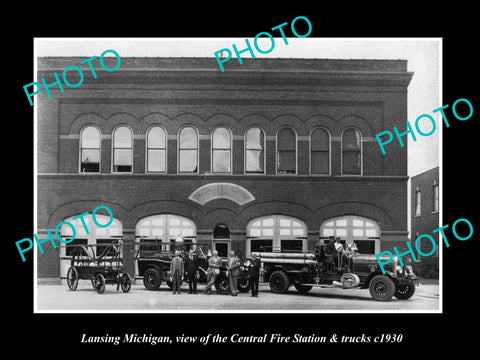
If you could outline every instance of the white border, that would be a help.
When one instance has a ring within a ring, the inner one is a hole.
[[[37,275],[37,251],[34,246],[33,262],[34,313],[399,313],[443,313],[443,247],[441,245],[439,259],[439,310],[310,310],[186,310],[96,310],[38,310]],[[37,83],[37,56],[60,56],[55,54],[39,54],[38,49],[39,42],[52,41],[82,42],[89,41],[98,42],[97,46],[102,51],[109,48],[109,42],[132,41],[156,42],[160,41],[169,42],[176,44],[181,41],[201,41],[203,47],[209,50],[208,55],[198,55],[203,56],[211,56],[218,48],[209,48],[205,43],[205,38],[34,38],[34,58],[33,79]],[[366,41],[391,42],[395,41],[438,42],[439,52],[439,72],[438,76],[439,84],[439,104],[443,106],[443,79],[442,75],[443,63],[443,38],[436,37],[428,38],[408,38],[394,37],[390,38],[320,38],[301,39],[289,38],[288,56],[280,56],[283,54],[276,54],[262,57],[289,57],[296,52],[293,45],[298,44],[304,45],[309,40],[321,40],[327,42],[337,42],[342,41],[357,42]],[[34,200],[34,228],[36,232],[38,226],[37,211],[38,206],[37,199],[38,185],[37,176],[38,170],[37,145],[37,119],[37,102],[34,98],[34,137],[33,141],[34,147]],[[439,217],[440,226],[443,226],[443,156],[442,152],[443,146],[443,126],[440,127],[439,149],[439,180],[440,184]],[[209,41],[218,42],[219,47],[231,46],[232,39],[226,38],[208,38]],[[77,53],[62,56],[79,56]],[[85,56],[85,50],[82,50],[81,56]],[[197,147],[197,165],[199,149]],[[411,199],[408,195],[408,204]],[[133,148],[133,137],[132,139],[132,150]],[[199,147],[199,137],[197,143]],[[275,174],[277,165],[275,164]],[[189,125],[185,124],[182,128]],[[145,56],[140,54],[136,56]]]

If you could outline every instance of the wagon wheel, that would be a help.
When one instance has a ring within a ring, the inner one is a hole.
[[[130,276],[126,273],[123,273],[120,279],[120,284],[122,291],[126,293],[130,291],[131,285],[131,280]]]
[[[95,277],[96,289],[98,294],[103,294],[105,290],[105,279],[103,275],[101,274],[97,274]]]
[[[67,273],[67,284],[69,288],[71,291],[75,291],[78,285],[78,273],[75,267],[70,267]]]

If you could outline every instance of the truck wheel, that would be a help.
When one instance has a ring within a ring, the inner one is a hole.
[[[238,278],[238,291],[242,293],[247,293],[251,288],[250,282],[248,276],[244,275],[243,275]]]
[[[158,270],[151,268],[153,269],[150,269],[146,270],[143,276],[143,281],[144,285],[147,290],[156,290],[160,287],[161,283],[161,279]]]
[[[390,301],[393,296],[395,292],[395,284],[392,279],[384,275],[377,275],[370,281],[369,288],[370,294],[372,298],[378,301]]]
[[[286,292],[290,286],[290,280],[288,276],[284,271],[278,270],[272,273],[270,277],[269,284],[271,289],[274,293],[278,293],[282,294]]]
[[[226,276],[220,275],[216,278],[214,285],[217,294],[226,295],[230,294],[231,292],[230,286],[229,284],[229,280]]]
[[[105,290],[105,285],[106,283],[105,278],[102,274],[98,274],[95,276],[96,286],[96,290],[98,294],[103,294]]]
[[[305,294],[309,292],[312,288],[312,286],[306,285],[296,284],[294,285],[297,291],[301,294]]]
[[[77,289],[78,283],[78,273],[75,267],[70,267],[67,273],[67,283],[68,287],[71,291],[75,291]]]
[[[397,299],[402,300],[406,300],[412,297],[415,292],[415,285],[412,283],[408,283],[404,284],[397,284],[396,286],[396,290],[394,295]]]

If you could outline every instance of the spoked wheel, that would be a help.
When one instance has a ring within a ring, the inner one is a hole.
[[[216,292],[219,294],[226,295],[231,293],[230,284],[229,285],[229,280],[226,276],[222,275],[218,275],[216,280],[214,284]]]
[[[392,279],[384,275],[377,275],[370,281],[369,290],[372,298],[378,301],[390,301],[396,291],[395,284]]]
[[[238,285],[237,289],[241,292],[244,293],[248,292],[250,289],[251,288],[249,279],[247,275],[241,275],[238,279]]]
[[[143,278],[143,282],[146,289],[149,290],[156,290],[160,287],[161,283],[161,279],[160,274],[157,269],[148,269],[144,274]]]
[[[271,276],[270,277],[269,283],[271,290],[275,293],[279,293],[281,294],[286,293],[291,284],[288,276],[284,271],[278,270],[274,272],[273,272]]]
[[[131,280],[130,276],[126,273],[123,273],[120,279],[120,285],[123,292],[126,293],[130,291],[131,285]]]
[[[415,285],[412,283],[407,283],[405,284],[399,284],[396,286],[396,290],[394,295],[397,299],[401,300],[405,300],[409,299],[414,295],[415,291]]]
[[[103,294],[105,290],[105,279],[103,275],[102,274],[98,274],[95,276],[95,280],[94,280],[96,285],[95,287],[98,294]]]
[[[78,273],[75,267],[70,267],[67,273],[67,284],[69,288],[71,291],[75,291],[78,285]]]

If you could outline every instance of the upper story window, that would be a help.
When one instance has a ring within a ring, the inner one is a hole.
[[[420,216],[421,214],[421,192],[419,188],[417,187],[415,194],[415,216]]]
[[[147,172],[152,173],[166,173],[166,132],[162,127],[158,126],[154,126],[148,130],[146,139],[147,153]]]
[[[87,126],[82,130],[80,140],[81,151],[80,152],[80,172],[92,172],[96,173],[100,172],[100,148],[101,138],[99,129],[93,126]]]
[[[357,175],[362,175],[362,135],[357,129],[349,128],[344,131],[342,135],[342,174]]]
[[[231,173],[231,159],[232,137],[230,132],[227,128],[223,127],[218,127],[213,131],[212,136],[212,173]]]
[[[297,169],[296,158],[296,133],[291,127],[285,127],[280,129],[277,133],[277,174],[296,174]]]
[[[179,134],[179,158],[178,162],[179,166],[179,173],[198,173],[198,134],[196,130],[192,127],[184,127]]]
[[[133,139],[132,132],[129,127],[125,126],[119,126],[114,130],[113,137],[113,172],[132,172],[133,152]]]
[[[264,150],[265,146],[265,138],[263,130],[257,127],[252,127],[246,132],[245,137],[245,173],[256,173],[263,174],[264,172],[265,154]]]
[[[311,163],[311,174],[330,174],[330,135],[325,129],[321,128],[317,128],[312,131],[311,135],[311,139],[310,145],[311,155],[310,159]]]
[[[435,180],[433,187],[433,212],[438,212],[439,210],[439,185]]]

